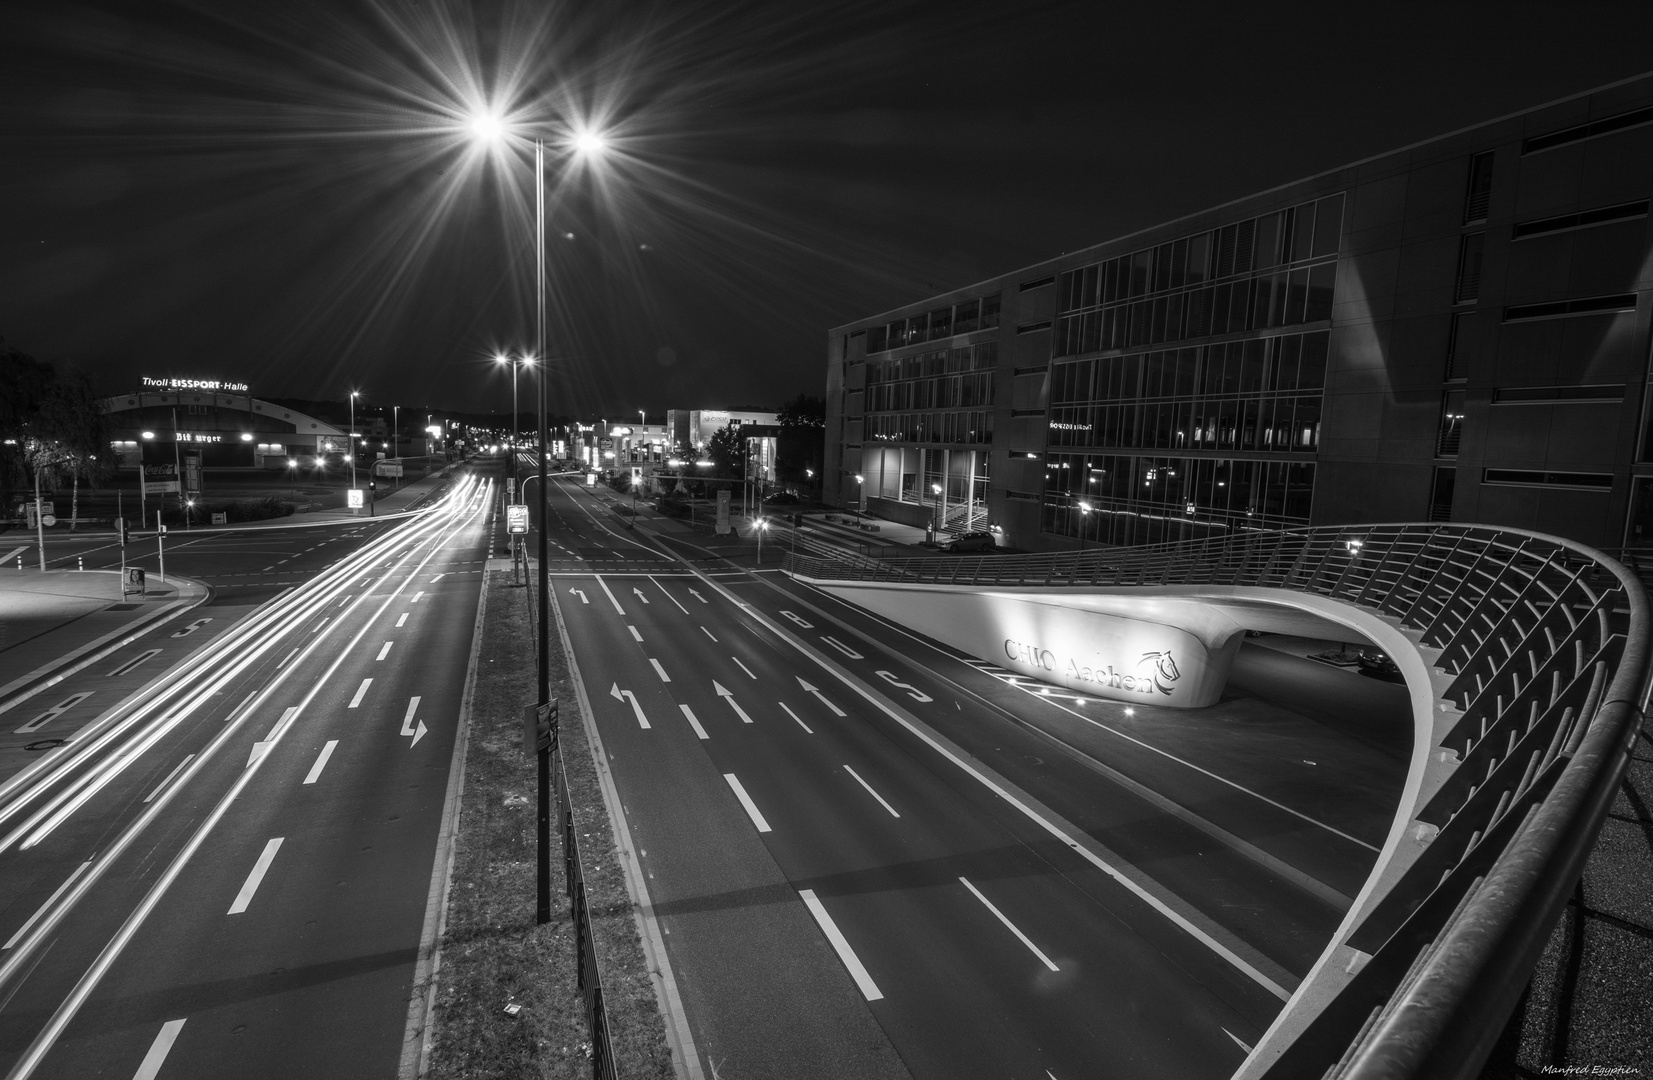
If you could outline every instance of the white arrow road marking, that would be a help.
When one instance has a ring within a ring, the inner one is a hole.
[[[91,867],[93,860],[87,860],[78,867],[53,893],[40,908],[36,911],[0,949],[4,950],[12,948],[56,902],[85,871]]]
[[[377,661],[382,661],[389,653],[393,645],[393,641],[386,641],[376,658]]]
[[[805,691],[814,695],[836,715],[840,717],[847,715],[832,702],[817,688],[798,676],[797,678],[800,685]]]
[[[278,837],[268,841],[249,875],[234,900],[227,914],[236,914],[245,912],[283,842],[284,838]]]
[[[813,734],[812,728],[811,730],[784,702],[778,702],[781,708],[803,728],[808,734]]]
[[[142,800],[146,804],[153,800],[196,755],[191,753],[178,763],[156,787]]]
[[[373,680],[372,678],[365,678],[349,703],[347,707],[353,709],[359,706],[365,695]]]
[[[571,594],[577,595],[583,604],[589,604],[585,591],[580,589],[571,587],[568,591]]]
[[[922,703],[933,701],[931,697],[918,690],[910,684],[899,681],[893,673],[885,670],[880,670],[875,673],[894,686],[908,691],[915,700]]]
[[[968,880],[961,876],[958,880],[1007,928],[1052,972],[1061,970],[1050,959]]]
[[[625,612],[601,575],[595,575],[597,581],[614,606],[616,612],[624,616]]]
[[[900,814],[880,795],[850,766],[846,764],[844,767],[849,774],[870,794],[894,817],[899,818]]]
[[[420,720],[414,727],[414,719],[421,697],[413,696],[410,701],[400,732],[404,736],[411,736],[410,750],[428,730]]]
[[[696,718],[688,704],[680,704],[680,709],[688,721],[699,738],[703,740],[709,739],[708,735]]]
[[[760,833],[766,833],[772,831],[770,827],[747,793],[734,773],[722,774]]]
[[[661,591],[669,599],[685,614],[688,614],[687,609],[668,592],[652,574],[649,578]]]
[[[306,776],[302,783],[307,785],[316,783],[338,744],[338,740],[329,740],[325,744],[318,758]]]
[[[635,626],[628,624],[627,627],[636,642],[642,643],[643,638]]]
[[[611,696],[623,702],[629,700],[641,728],[650,730],[651,726],[642,710],[634,692],[619,689],[616,683],[611,686]]]
[[[754,723],[751,719],[743,710],[734,699],[730,691],[714,680],[714,689],[716,694],[726,700],[744,723]]]
[[[703,604],[709,603],[698,591],[691,588],[687,591]]]
[[[272,741],[256,741],[252,745],[246,767],[250,768],[265,755],[272,744]]]
[[[756,676],[736,657],[730,657],[741,669],[741,670],[751,678],[756,679]]]
[[[663,682],[669,682],[672,681],[658,660],[654,658],[649,658],[649,661]]]
[[[866,999],[872,1001],[883,999],[882,994],[814,892],[814,890],[799,890],[800,897],[837,953],[841,961],[852,976]]]
[[[848,657],[852,659],[860,659],[864,657],[859,653],[830,636],[823,636],[822,640],[831,645]]]
[[[634,586],[633,591],[641,602],[645,604],[649,604],[651,603],[639,587]]]
[[[1220,1029],[1247,1054],[1251,1053],[1253,1048],[1245,1043],[1232,1033],[1225,1028]]]
[[[185,1025],[186,1019],[174,1019],[164,1023],[151,1045],[132,1080],[155,1080],[181,1029]]]

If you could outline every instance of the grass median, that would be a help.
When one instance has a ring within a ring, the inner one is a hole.
[[[552,921],[535,925],[535,762],[522,748],[520,708],[535,699],[534,589],[512,586],[509,572],[487,573],[487,609],[473,695],[463,792],[437,986],[428,1076],[446,1078],[590,1077],[590,1036],[577,983],[576,939],[569,910],[555,821],[552,842]],[[561,704],[561,738],[618,1072],[624,1080],[674,1077],[659,1004],[652,984],[565,658],[552,622],[550,692]]]

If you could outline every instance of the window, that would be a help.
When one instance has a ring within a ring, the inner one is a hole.
[[[887,327],[883,326],[878,326],[867,329],[867,348],[868,354],[887,350],[888,335]]]
[[[1466,378],[1467,365],[1470,354],[1470,334],[1476,324],[1471,321],[1475,318],[1475,312],[1459,312],[1452,315],[1443,380],[1447,382],[1459,382]]]
[[[1489,213],[1493,161],[1494,155],[1491,150],[1471,156],[1463,223],[1467,225],[1484,222]]]
[[[1432,522],[1447,522],[1451,520],[1453,498],[1455,487],[1456,467],[1435,467],[1433,475],[1428,520]]]
[[[1640,200],[1566,215],[1520,223],[1514,226],[1512,238],[1518,240],[1535,236],[1646,217],[1649,210],[1649,200]]]
[[[1535,387],[1501,388],[1494,391],[1492,404],[1620,403],[1624,400],[1624,384],[1601,384]]]
[[[929,340],[936,340],[952,336],[952,309],[948,306],[929,313]]]
[[[1344,193],[1340,193],[1318,200],[1314,207],[1316,215],[1312,257],[1318,257],[1336,254],[1340,249],[1341,226],[1344,204]]]
[[[1636,306],[1636,294],[1632,293],[1536,304],[1511,306],[1504,308],[1504,321],[1509,322],[1634,311]]]
[[[1436,452],[1436,457],[1456,457],[1459,452],[1465,408],[1465,391],[1447,391],[1443,396],[1442,412],[1439,425]]]
[[[1580,473],[1528,470],[1494,469],[1484,469],[1483,482],[1487,484],[1525,486],[1555,486],[1601,490],[1611,488],[1613,479],[1611,473]]]
[[[956,306],[954,310],[954,326],[953,333],[958,334],[969,333],[976,329],[980,311],[980,300],[970,300]]]
[[[1000,305],[1000,297],[996,294],[982,299],[981,304],[980,330],[999,327]]]
[[[1454,301],[1458,303],[1472,303],[1478,298],[1482,272],[1485,233],[1477,233],[1464,236],[1461,242]]]
[[[1527,154],[1539,152],[1563,145],[1612,133],[1632,127],[1653,122],[1653,107],[1645,107],[1527,139],[1522,146],[1522,153]]]

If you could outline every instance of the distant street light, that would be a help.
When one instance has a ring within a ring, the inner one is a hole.
[[[347,441],[347,445],[350,457],[351,481],[351,490],[355,489],[357,485],[355,451],[355,439],[354,408],[355,400],[358,395],[358,391],[351,391],[349,396],[350,410],[350,430]]]

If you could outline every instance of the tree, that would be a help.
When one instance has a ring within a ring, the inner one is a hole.
[[[78,488],[83,478],[94,485],[114,475],[114,461],[108,438],[108,427],[102,403],[93,395],[90,382],[84,375],[76,375],[55,381],[42,403],[35,423],[34,440],[41,445],[41,457],[60,475],[67,473],[73,486],[71,508],[71,531],[75,528],[78,518]]]
[[[27,426],[34,420],[57,378],[52,366],[6,345],[0,339],[0,487],[9,491],[31,486],[31,467],[26,450]]]
[[[710,472],[716,477],[738,479],[745,477],[747,446],[738,426],[730,425],[715,431],[708,442],[707,456],[713,463]]]
[[[777,478],[785,482],[813,488],[823,468],[824,454],[824,400],[801,393],[781,407],[779,415],[781,431],[777,439],[776,468]]]
[[[778,413],[779,425],[783,428],[825,428],[825,406],[824,399],[800,393],[796,397],[785,403]]]

